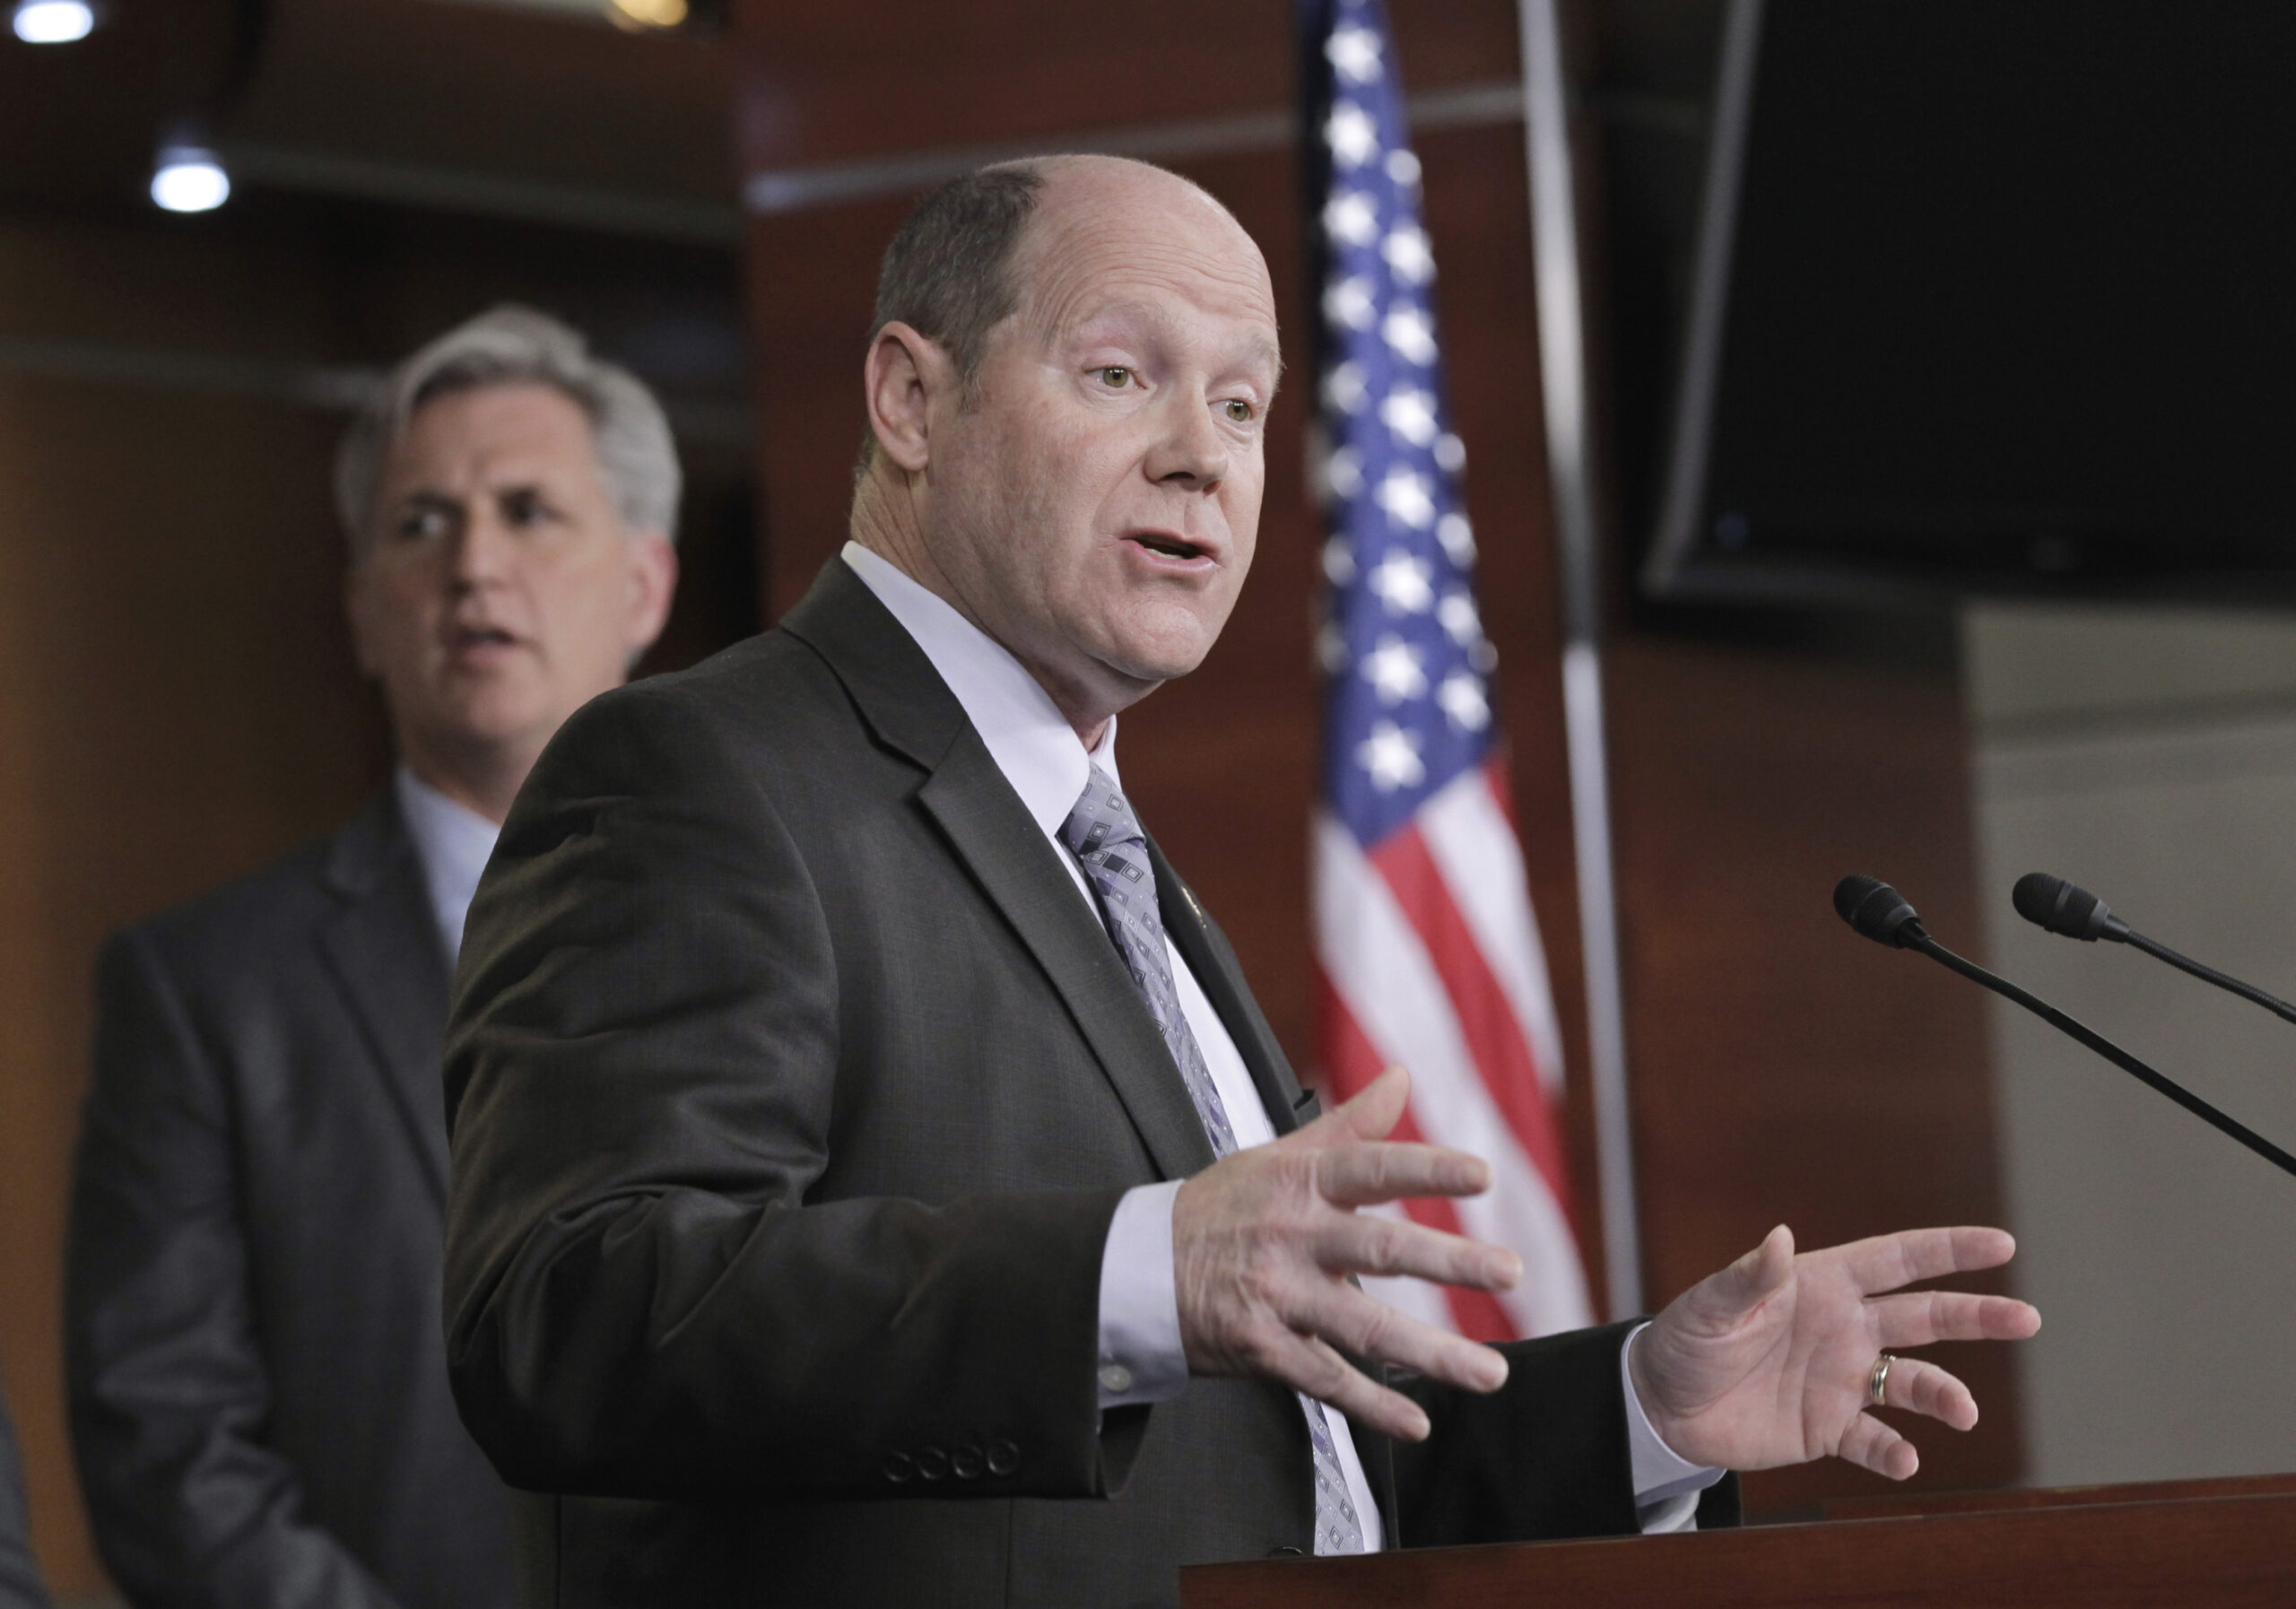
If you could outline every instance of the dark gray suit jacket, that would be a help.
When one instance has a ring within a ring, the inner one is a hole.
[[[338,833],[216,893],[113,937],[99,961],[95,1082],[87,1103],[72,1208],[67,1303],[72,1431],[95,1535],[107,1567],[135,1605],[498,1609],[512,1598],[508,1500],[451,1404],[437,1317],[446,1156],[438,1069],[448,973],[413,846],[388,791]]]
[[[50,1602],[30,1547],[22,1471],[12,1423],[4,1404],[0,1405],[0,1609],[49,1609]]]
[[[847,567],[837,561],[782,626],[693,670],[606,694],[568,723],[523,790],[471,914],[447,1052],[454,1166],[446,1255],[448,1359],[465,1417],[511,1484],[542,1493],[523,1509],[522,1599],[531,1605],[1023,1605],[1071,1609],[1173,1603],[1178,1566],[1309,1546],[1310,1458],[1297,1401],[1265,1381],[1198,1380],[1171,1404],[1101,1415],[1095,1396],[1099,1271],[1108,1222],[1126,1188],[1208,1166],[1209,1144],[1144,1004],[1108,937],[929,661]],[[1518,1348],[1514,1383],[1492,1404],[1416,1384],[1447,1452],[1435,1462],[1357,1432],[1391,1530],[1405,1542],[1632,1529],[1615,1332]],[[1222,935],[1158,856],[1167,928],[1230,1030],[1280,1130],[1306,1103]]]

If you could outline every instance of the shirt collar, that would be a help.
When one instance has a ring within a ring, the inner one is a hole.
[[[426,784],[403,763],[396,770],[394,780],[400,812],[416,848],[434,917],[449,961],[457,956],[469,907],[500,833],[497,824]]]
[[[1015,657],[943,599],[882,556],[850,540],[841,551],[842,559],[915,640],[961,704],[1001,771],[1040,829],[1054,838],[1083,792],[1095,764],[1120,787],[1115,756],[1116,720],[1112,717],[1097,748],[1089,752],[1039,683]]]

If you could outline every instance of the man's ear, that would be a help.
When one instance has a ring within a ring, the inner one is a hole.
[[[880,450],[905,473],[921,473],[930,462],[930,414],[932,404],[958,385],[954,366],[944,350],[905,323],[895,321],[884,325],[873,343],[865,362],[865,396],[870,423]]]
[[[632,665],[651,647],[667,623],[680,570],[675,548],[662,534],[640,532],[626,537],[629,546],[630,610],[626,621],[625,646]]]

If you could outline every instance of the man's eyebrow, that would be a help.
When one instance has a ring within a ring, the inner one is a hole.
[[[1103,305],[1063,328],[1058,334],[1064,340],[1086,341],[1099,326],[1105,322],[1132,320],[1152,326],[1160,332],[1170,332],[1178,324],[1168,309],[1153,302],[1126,301]],[[1264,337],[1254,341],[1244,361],[1263,365],[1270,373],[1271,391],[1280,381],[1284,369],[1278,340]]]
[[[1254,343],[1253,358],[1265,365],[1270,374],[1271,391],[1280,385],[1284,369],[1279,341],[1265,339]]]
[[[1100,305],[1062,327],[1058,333],[1067,339],[1084,339],[1100,326],[1113,322],[1134,322],[1152,325],[1160,330],[1170,330],[1175,324],[1168,310],[1152,301],[1120,301]]]

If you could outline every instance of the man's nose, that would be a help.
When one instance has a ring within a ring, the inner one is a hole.
[[[514,538],[501,519],[491,509],[480,509],[465,521],[449,552],[450,578],[459,588],[476,588],[501,579],[511,560]]]
[[[1200,397],[1174,396],[1166,405],[1165,429],[1151,454],[1147,466],[1151,478],[1160,483],[1175,483],[1195,490],[1210,490],[1224,479],[1230,466],[1230,443],[1219,429],[1209,405]]]

